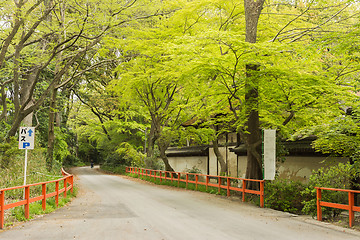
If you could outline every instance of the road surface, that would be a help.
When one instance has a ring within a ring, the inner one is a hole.
[[[123,177],[102,174],[94,169],[84,167],[74,169],[73,173],[78,176],[77,183],[81,190],[78,196],[69,205],[43,217],[24,223],[5,231],[0,232],[0,239],[19,240],[66,240],[70,239],[103,240],[109,239],[134,240],[233,240],[257,240],[320,239],[333,240],[346,239],[360,239],[360,234],[350,229],[340,228],[314,220],[268,209],[263,209],[249,204],[219,196],[187,190],[155,185],[137,180],[133,180]]]

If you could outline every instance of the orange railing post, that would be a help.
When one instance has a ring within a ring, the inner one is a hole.
[[[354,205],[354,193],[352,192],[348,192],[348,196],[349,208],[349,226],[351,227],[353,226],[354,218],[354,213],[353,209]]]
[[[58,206],[59,198],[59,181],[56,181],[55,190],[56,191],[55,200],[56,206]]]
[[[221,187],[221,176],[218,176],[218,192],[220,195]]]
[[[196,190],[198,190],[198,174],[195,175],[195,180]]]
[[[263,208],[264,208],[264,186],[265,182],[263,181],[261,181],[260,184],[260,207]]]
[[[4,227],[4,214],[5,198],[5,191],[0,191],[0,229],[3,229]]]
[[[320,188],[316,188],[317,198],[317,219],[318,221],[322,221],[322,211],[320,203],[321,203],[321,190]]]
[[[186,188],[188,188],[189,178],[189,174],[187,172],[186,174]]]
[[[180,184],[180,177],[181,173],[178,173],[178,187],[181,187],[179,186]]]
[[[231,178],[227,177],[227,195],[229,198],[230,194],[230,179]]]
[[[28,219],[29,219],[29,214],[30,198],[30,188],[29,186],[25,186],[25,196],[26,204],[24,206],[25,218]]]
[[[72,184],[71,190],[72,195],[73,194],[74,184],[74,180],[73,182],[74,177],[72,174],[70,180],[71,178],[71,186]]]
[[[209,178],[208,174],[207,176],[206,174],[206,192],[208,190]]]
[[[65,178],[64,181],[64,196],[66,199],[67,195],[67,178]]]
[[[245,202],[245,197],[246,185],[246,181],[247,180],[243,179],[242,192],[242,201]]]
[[[46,208],[46,183],[43,183],[42,186],[42,197],[43,195],[42,204],[42,208],[45,212]]]

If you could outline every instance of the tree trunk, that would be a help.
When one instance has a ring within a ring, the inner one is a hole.
[[[170,140],[167,140],[165,136],[165,138],[160,137],[158,140],[158,145],[160,153],[160,157],[162,160],[165,166],[165,171],[171,172],[175,172],[173,168],[172,168],[166,155],[166,151],[168,148],[170,144]],[[177,178],[178,176],[177,174],[173,173],[166,173],[167,177],[171,177],[172,174],[172,177]]]
[[[14,107],[16,108],[15,112],[15,116],[10,130],[7,135],[7,140],[8,142],[10,137],[15,136],[22,122],[26,126],[32,126],[33,110],[29,112],[29,108],[33,107],[34,103],[32,98],[33,94],[34,87],[38,79],[40,70],[38,67],[34,67],[34,69],[26,76],[26,80],[22,81],[20,90],[19,94],[15,94],[14,98],[19,102],[19,105]]]
[[[52,92],[50,100],[49,116],[48,129],[48,137],[47,156],[46,160],[48,171],[52,170],[53,164],[54,151],[55,139],[55,124],[54,124],[56,116],[56,105],[57,89],[53,89]]]
[[[166,153],[165,153],[169,145],[169,144],[164,141],[159,141],[158,143],[160,154],[160,156],[165,165],[165,171],[169,171],[174,172],[174,170],[169,163],[169,161],[166,155]]]
[[[6,139],[8,143],[10,141],[10,137],[11,137],[15,136],[20,126],[23,119],[24,119],[24,115],[20,113],[19,114],[15,116],[14,120],[10,129],[7,135],[7,138]]]
[[[257,32],[258,20],[262,10],[265,0],[256,0],[258,1],[252,0],[244,0],[245,16],[246,32],[245,41],[251,43],[256,43],[257,36]]]
[[[50,91],[50,102],[49,111],[48,134],[48,139],[47,154],[46,161],[48,170],[51,171],[53,167],[54,160],[54,156],[55,140],[56,139],[55,132],[55,121],[57,121],[57,114],[56,105],[58,90],[57,83]],[[58,74],[61,68],[60,65],[62,58],[63,52],[60,52],[56,57],[55,76]],[[60,26],[64,27],[63,26],[65,5],[61,9],[60,20]],[[45,4],[49,9],[54,4],[53,0],[45,0]],[[50,23],[52,22],[52,14],[48,14],[46,21]],[[66,36],[65,29],[63,32],[63,37]],[[61,77],[60,77],[56,83],[60,82]],[[56,39],[60,43],[60,37]],[[56,124],[60,126],[60,123]]]
[[[20,98],[20,102],[21,106],[25,105],[25,106],[24,110],[29,108],[33,106],[34,105],[34,101],[32,97],[32,90],[34,85],[38,78],[39,70],[36,66],[32,72],[28,75],[26,76],[26,80],[21,82]],[[24,126],[28,127],[32,126],[33,118],[33,111],[26,116],[24,118],[22,121]]]
[[[246,64],[246,71],[245,96],[246,114],[248,118],[246,126],[247,135],[246,133],[247,157],[247,163],[246,178],[253,179],[263,179],[262,173],[261,152],[259,148],[261,142],[259,118],[258,107],[258,80],[257,73],[259,70],[259,64]],[[259,17],[265,0],[244,0],[246,31],[246,36],[245,41],[251,43],[256,43],[257,35],[257,29]],[[249,183],[248,188],[253,189],[259,189],[259,184]]]
[[[156,141],[159,137],[160,135],[159,130],[160,132],[160,123],[155,120],[154,118],[151,124],[150,132],[148,138],[148,148],[147,148],[145,164],[146,168],[152,168],[154,157],[155,159],[155,154],[154,150]]]
[[[227,174],[227,165],[222,154],[221,153],[219,149],[218,140],[218,136],[216,139],[212,141],[213,145],[214,154],[216,155],[217,161],[220,165],[220,175],[223,176],[223,175],[226,176]]]
[[[247,135],[246,133],[247,156],[247,163],[246,178],[251,179],[263,179],[262,172],[261,151],[260,146],[262,139],[261,139],[259,118],[258,107],[258,81],[256,72],[259,71],[259,65],[253,64],[246,64],[246,80],[245,91],[246,89],[245,104],[246,114],[248,117],[246,127]],[[249,181],[249,188],[254,189],[258,189],[257,184],[251,184]]]

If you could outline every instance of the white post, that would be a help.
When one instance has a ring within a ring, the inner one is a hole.
[[[28,149],[25,149],[25,159],[24,174],[24,185],[26,185],[27,170],[27,155]]]
[[[27,151],[28,151],[25,147],[25,161],[24,165],[25,163],[24,170],[24,183],[23,185],[25,186],[26,185],[27,169]],[[26,197],[25,191],[26,193],[25,187],[24,190],[23,198],[25,201],[25,195]]]
[[[275,179],[276,171],[276,130],[272,129],[264,129],[264,180],[273,180]]]

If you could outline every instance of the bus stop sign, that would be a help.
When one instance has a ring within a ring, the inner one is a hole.
[[[19,149],[34,149],[35,127],[20,127],[19,134]]]

